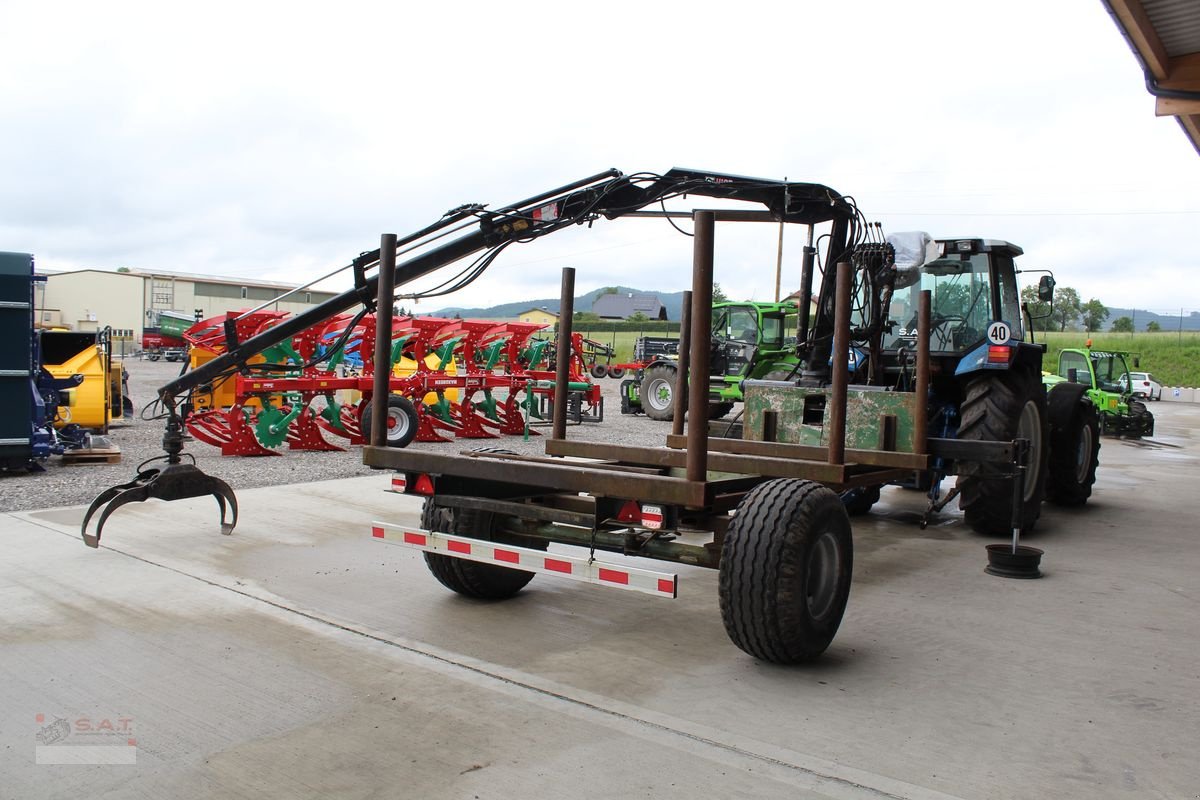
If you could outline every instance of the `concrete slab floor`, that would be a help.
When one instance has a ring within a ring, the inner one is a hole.
[[[384,493],[387,475],[243,492],[243,520],[231,538],[218,535],[212,500],[128,505],[111,518],[99,553],[78,541],[79,507],[0,516],[0,709],[0,797],[204,797],[757,797],[870,798],[1194,797],[1200,789],[1200,763],[1195,756],[1200,723],[1200,546],[1190,495],[1200,456],[1200,407],[1155,404],[1159,434],[1150,443],[1104,439],[1097,492],[1084,510],[1048,508],[1031,543],[1046,550],[1043,581],[1011,581],[984,575],[986,541],[966,530],[955,512],[923,532],[911,522],[922,507],[920,495],[889,488],[873,514],[855,524],[855,582],[843,627],[826,656],[814,664],[787,669],[757,662],[728,643],[718,615],[715,572],[681,567],[679,600],[670,601],[540,577],[511,602],[468,602],[436,584],[418,553],[370,541],[371,520],[417,523],[419,503]],[[136,765],[36,765],[36,735],[65,719],[75,741],[136,742]],[[81,732],[121,718],[133,736]]]

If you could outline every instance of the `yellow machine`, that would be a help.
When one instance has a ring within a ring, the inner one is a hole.
[[[104,332],[84,332],[61,330],[42,330],[40,334],[41,366],[55,378],[78,380],[77,385],[61,391],[65,403],[59,406],[54,425],[59,429],[71,423],[92,431],[107,432],[110,421],[124,418],[127,407],[123,394],[124,374],[122,362],[112,359],[110,342]]]

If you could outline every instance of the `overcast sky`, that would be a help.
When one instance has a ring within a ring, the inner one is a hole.
[[[41,268],[163,269],[303,283],[378,245],[380,232],[409,233],[465,201],[499,206],[605,169],[662,172],[676,165],[764,177],[820,182],[855,197],[864,214],[890,231],[924,229],[938,237],[972,235],[1012,240],[1026,249],[1023,266],[1054,268],[1060,283],[1110,304],[1159,310],[1200,309],[1200,255],[1189,231],[1200,229],[1200,159],[1174,119],[1156,119],[1134,55],[1099,0],[783,2],[427,3],[20,3],[0,0],[0,249],[33,252]],[[576,266],[578,293],[609,283],[670,292],[689,285],[690,241],[659,221],[605,222],[509,249],[473,287],[419,310],[558,296],[559,267]],[[777,232],[768,225],[751,234],[719,235],[717,279],[734,298],[772,299]],[[799,230],[784,242],[785,268],[798,272]]]

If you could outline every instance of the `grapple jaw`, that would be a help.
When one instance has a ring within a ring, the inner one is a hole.
[[[85,514],[81,528],[82,539],[89,546],[97,549],[105,522],[114,511],[124,505],[149,499],[157,499],[169,501],[211,495],[216,498],[221,514],[221,533],[227,535],[232,532],[238,520],[238,506],[235,494],[225,481],[205,473],[193,464],[173,463],[160,468],[143,470],[130,482],[111,487],[96,497]],[[104,506],[98,519],[94,534],[87,531],[92,516]],[[230,520],[226,523],[226,509],[227,503],[231,512]]]

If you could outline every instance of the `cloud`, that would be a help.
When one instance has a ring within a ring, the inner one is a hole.
[[[1083,295],[1147,305],[1200,305],[1180,278],[1193,262],[1184,232],[1196,226],[1200,161],[1174,121],[1155,119],[1133,56],[1101,6],[1020,1],[994,6],[949,2],[743,5],[732,15],[727,4],[664,2],[499,10],[494,4],[234,4],[31,4],[7,7],[0,31],[0,100],[7,112],[0,139],[0,240],[5,248],[35,252],[45,267],[155,268],[294,281],[312,279],[377,246],[381,231],[414,231],[464,201],[501,205],[607,168],[663,171],[675,165],[824,183],[855,197],[866,214],[893,229],[925,228],[936,235],[985,235],[1021,243],[1030,263],[1050,264]],[[486,275],[446,305],[469,305],[557,295],[558,269],[576,265],[580,288],[618,283],[672,291],[689,283],[690,242],[660,222],[604,223],[509,249]],[[731,296],[766,297],[774,292],[775,231],[720,234],[717,276]],[[785,269],[798,270],[800,232],[785,241]]]

